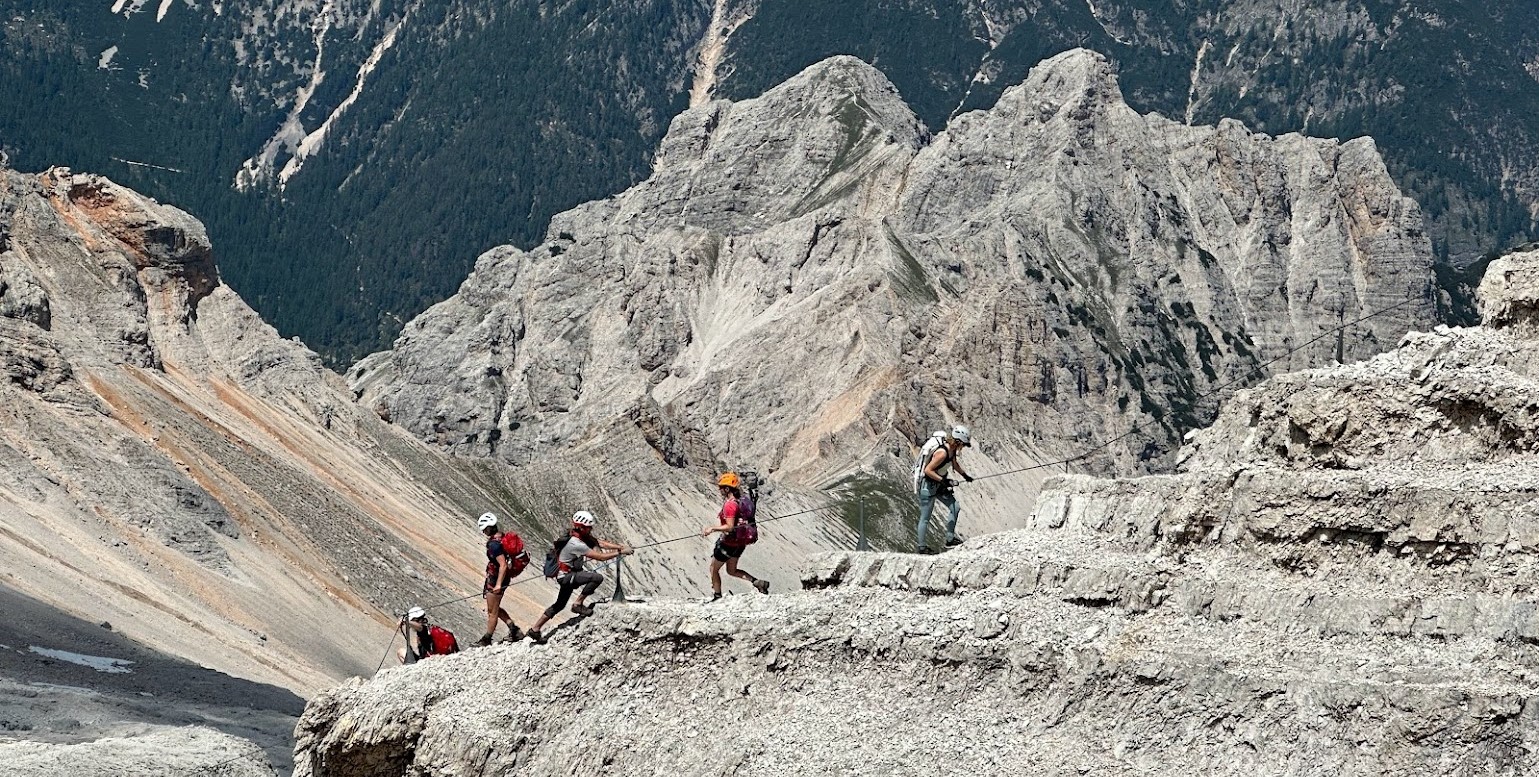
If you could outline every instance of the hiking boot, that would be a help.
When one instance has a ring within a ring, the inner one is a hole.
[[[546,640],[540,629],[531,629],[524,633],[530,640],[536,644],[545,644]]]
[[[521,629],[515,626],[510,626],[509,634],[501,641],[504,643],[515,643],[521,641],[525,636],[525,632]]]
[[[933,555],[938,552],[934,550],[925,545],[922,545],[917,548],[917,553],[923,555]]]
[[[721,600],[723,594],[719,593],[714,593],[712,597],[704,603],[715,603]]]
[[[479,640],[474,643],[475,646],[482,647],[491,646],[493,639],[493,633],[485,633]]]
[[[575,604],[571,607],[571,611],[576,614],[584,617],[593,615],[594,611],[593,605]]]
[[[947,548],[956,547],[965,541],[958,535],[946,541],[945,545]]]
[[[752,585],[762,594],[768,594],[770,585],[769,581],[762,579],[756,579]]]

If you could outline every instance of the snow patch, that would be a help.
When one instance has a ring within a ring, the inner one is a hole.
[[[105,50],[99,55],[98,68],[104,70],[108,70],[112,69],[111,62],[119,50],[119,46],[113,45]]]
[[[77,686],[34,681],[28,683],[29,686],[68,693],[81,696],[92,697],[102,696],[100,692],[93,689]]]
[[[116,0],[111,8],[111,13],[116,14],[122,13],[125,17],[140,12],[150,0]]]
[[[28,648],[29,652],[43,656],[90,668],[102,673],[130,673],[133,671],[127,667],[135,662],[130,660],[96,656],[55,649],[45,648],[33,645]]]

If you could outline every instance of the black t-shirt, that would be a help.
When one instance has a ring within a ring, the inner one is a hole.
[[[486,552],[488,560],[487,571],[488,585],[495,585],[500,571],[499,557],[507,556],[500,537],[488,539],[486,547]],[[512,559],[508,558],[509,574],[511,577]]]

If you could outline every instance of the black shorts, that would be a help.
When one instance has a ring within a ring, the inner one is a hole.
[[[724,544],[721,540],[718,540],[713,551],[713,558],[718,561],[722,562],[726,562],[732,559],[741,557],[746,547],[740,546],[732,546]]]

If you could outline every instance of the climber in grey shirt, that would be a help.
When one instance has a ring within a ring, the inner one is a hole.
[[[633,553],[633,549],[626,546],[598,539],[591,534],[596,521],[593,515],[586,511],[579,511],[574,515],[571,532],[557,555],[557,581],[560,587],[557,599],[526,634],[535,642],[544,642],[542,627],[565,607],[575,588],[581,588],[571,609],[576,615],[587,616],[593,613],[592,605],[585,605],[586,598],[595,593],[605,580],[601,574],[582,569],[586,560],[605,561]]]

